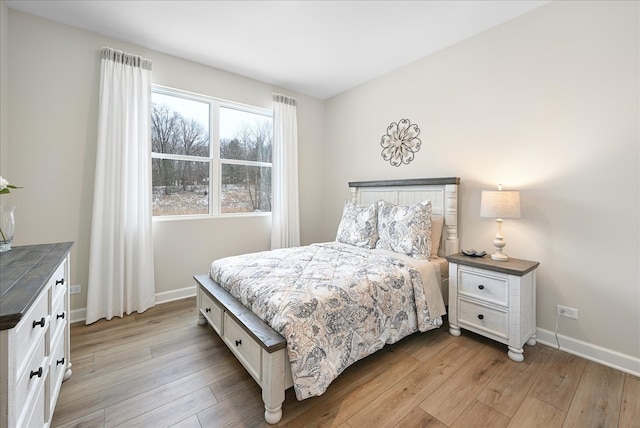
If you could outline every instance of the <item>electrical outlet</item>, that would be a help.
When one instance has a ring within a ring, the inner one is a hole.
[[[561,315],[562,316],[578,320],[578,311],[577,309],[557,304],[557,314]]]
[[[80,294],[81,292],[81,285],[72,285],[74,286],[70,286],[70,294]]]

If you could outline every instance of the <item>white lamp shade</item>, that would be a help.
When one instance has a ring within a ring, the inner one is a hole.
[[[491,191],[483,190],[481,196],[481,217],[494,218],[498,218],[502,219],[507,218],[521,218],[520,205],[520,196],[518,191],[509,191],[501,190]]]

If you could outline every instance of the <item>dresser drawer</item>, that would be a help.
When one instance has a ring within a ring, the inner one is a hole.
[[[45,386],[43,381],[38,390],[29,408],[24,408],[24,414],[21,416],[24,422],[19,422],[17,426],[19,427],[32,428],[32,427],[37,428],[48,426],[47,422],[46,405],[46,393]]]
[[[16,343],[16,361],[18,365],[18,372],[24,371],[24,365],[30,357],[30,353],[39,341],[44,339],[44,335],[49,321],[48,308],[49,302],[48,297],[48,293],[45,289],[38,297],[34,303],[20,322],[16,327],[15,333]]]
[[[44,335],[36,344],[35,352],[31,356],[26,362],[24,370],[19,374],[15,394],[15,402],[18,407],[17,414],[22,415],[27,412],[27,408],[33,401],[33,397],[36,392],[45,381],[47,375],[45,341]]]
[[[50,404],[51,408],[49,410],[51,415],[53,412],[64,376],[67,365],[67,360],[65,357],[65,347],[64,336],[58,336],[56,341],[53,346],[49,360],[49,390]]]
[[[224,312],[224,340],[237,357],[256,381],[260,384],[261,380],[261,346],[253,340],[235,321],[234,319]]]
[[[224,335],[223,334],[223,312],[222,308],[215,303],[203,289],[199,288],[200,298],[199,300],[200,304],[200,311],[213,327],[220,336]]]
[[[56,339],[59,335],[64,334],[64,330],[67,324],[67,313],[65,309],[65,293],[61,294],[63,295],[58,295],[54,301],[50,321],[50,337],[52,341]]]
[[[49,281],[51,285],[52,294],[53,298],[61,294],[66,292],[67,286],[67,281],[65,269],[65,261],[58,266],[58,267],[53,275]]]
[[[464,268],[460,268],[458,272],[458,293],[461,295],[466,295],[489,302],[498,304],[506,307],[509,305],[508,296],[509,295],[508,280],[507,276],[502,276],[484,271],[480,271]]]
[[[508,339],[508,311],[489,307],[470,301],[463,299],[458,299],[458,320],[459,324],[474,327],[501,338]]]

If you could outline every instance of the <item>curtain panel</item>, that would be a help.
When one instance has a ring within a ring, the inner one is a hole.
[[[134,312],[142,312],[155,305],[155,295],[152,234],[150,117],[151,113],[151,61],[140,57],[105,47],[102,52],[96,166],[90,252],[86,324],[90,324],[102,318],[110,319]]]
[[[273,94],[273,155],[272,178],[273,194],[272,217],[271,244],[272,249],[300,246],[299,206],[298,189],[298,152],[296,99],[279,94]]]

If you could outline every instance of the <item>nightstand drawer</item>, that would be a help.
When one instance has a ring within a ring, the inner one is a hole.
[[[458,321],[461,326],[467,325],[487,332],[508,340],[508,315],[507,311],[487,307],[477,303],[463,299],[458,299]]]
[[[508,278],[504,275],[493,274],[486,271],[473,270],[470,268],[465,268],[461,267],[458,271],[458,294],[470,296],[481,300],[498,304],[507,307],[509,304],[508,297],[509,293],[508,282]]]

